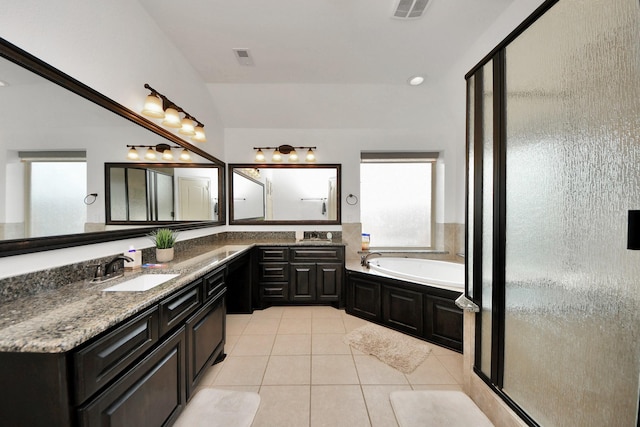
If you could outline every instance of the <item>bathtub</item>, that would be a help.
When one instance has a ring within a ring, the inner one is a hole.
[[[432,260],[408,258],[382,257],[369,260],[370,269],[383,275],[416,283],[424,284],[455,291],[464,292],[465,274],[464,264]]]

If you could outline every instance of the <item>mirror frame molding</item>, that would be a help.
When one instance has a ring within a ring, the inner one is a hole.
[[[219,166],[221,170],[225,169],[226,164],[212,155],[185,141],[171,132],[154,123],[45,62],[0,37],[0,57],[10,61],[112,112],[186,149]],[[104,231],[22,239],[0,240],[0,257],[10,256],[92,244],[144,236],[148,234],[150,227],[140,228]],[[218,221],[209,221],[172,224],[167,227],[179,230],[186,230],[224,225],[226,223],[225,190],[226,186],[224,181],[220,181],[221,191],[221,198],[219,207],[220,217]]]
[[[232,225],[341,225],[341,183],[342,179],[341,174],[341,164],[291,163],[282,164],[266,163],[259,164],[255,163],[247,163],[243,164],[228,164],[228,174],[229,214],[229,224]],[[234,220],[233,187],[233,170],[237,168],[245,168],[298,169],[333,168],[337,170],[336,185],[337,183],[337,205],[336,220],[253,220],[249,219],[245,220]]]

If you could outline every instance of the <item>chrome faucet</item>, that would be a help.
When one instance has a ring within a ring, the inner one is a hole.
[[[372,252],[361,256],[361,266],[363,266],[367,268],[367,269],[370,268],[370,264],[368,260],[371,256],[375,255],[379,256],[383,256],[381,253],[377,252]]]

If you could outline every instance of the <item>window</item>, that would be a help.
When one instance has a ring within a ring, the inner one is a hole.
[[[361,153],[360,179],[362,233],[371,234],[371,247],[390,249],[428,249],[433,247],[433,236],[435,180],[435,163],[438,153],[370,153]]]
[[[26,181],[25,210],[25,220],[26,236],[31,237],[39,237],[62,234],[84,233],[87,216],[85,201],[87,186],[85,152],[19,152],[19,156],[25,164]]]

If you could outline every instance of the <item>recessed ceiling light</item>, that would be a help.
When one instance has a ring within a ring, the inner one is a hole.
[[[408,79],[408,84],[412,86],[417,86],[423,83],[424,81],[424,77],[420,76],[414,76]]]

